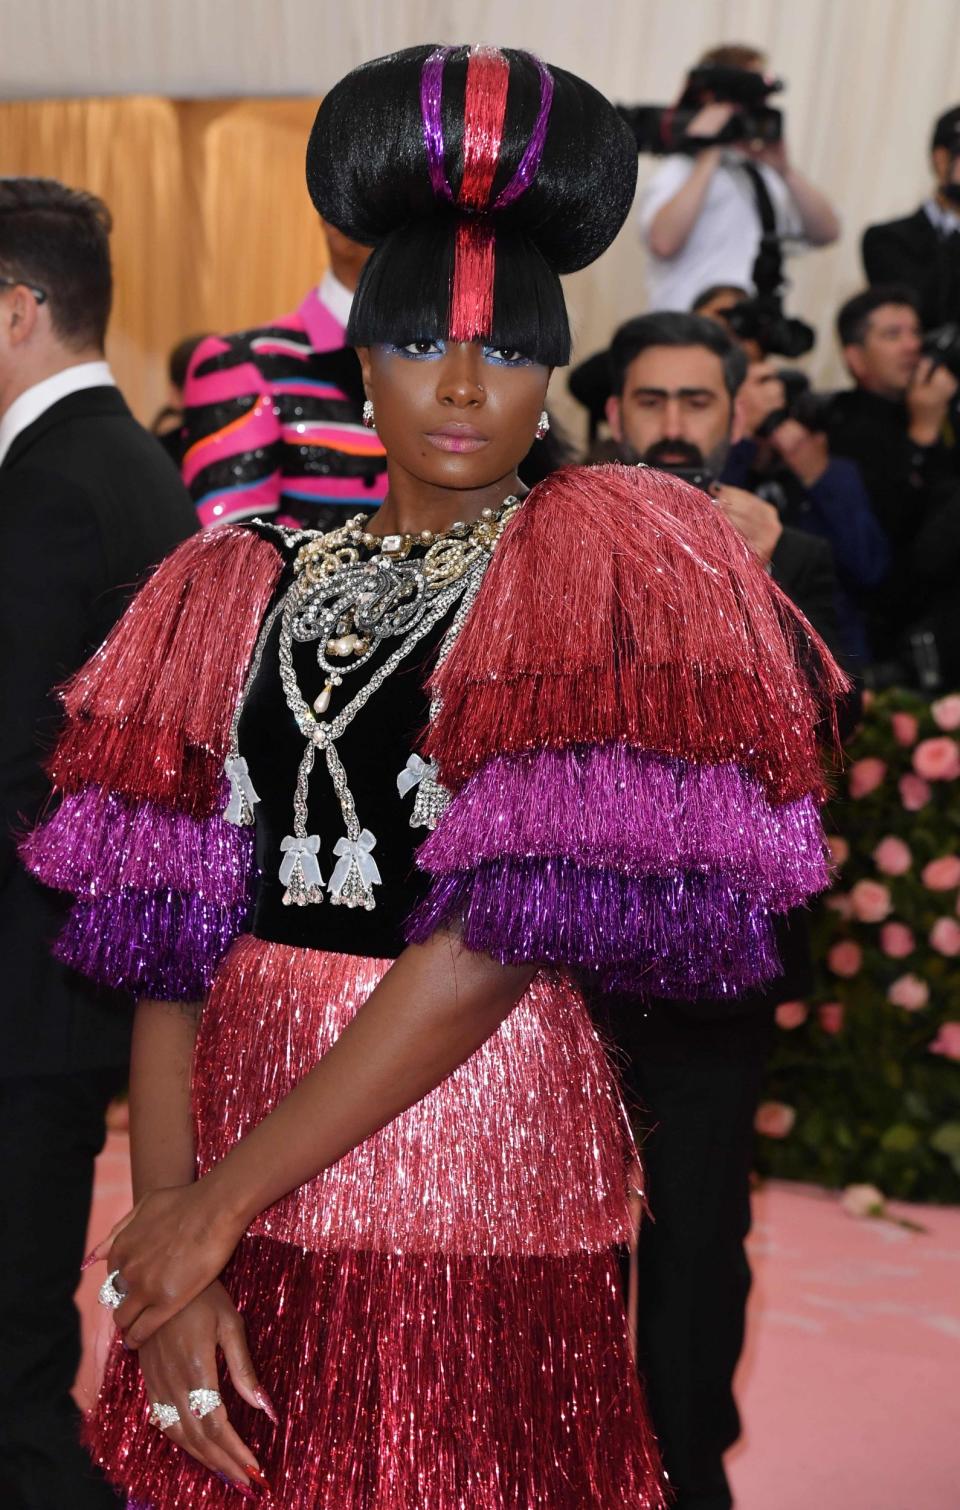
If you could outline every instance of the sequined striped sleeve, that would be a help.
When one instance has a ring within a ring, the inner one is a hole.
[[[269,384],[251,354],[247,339],[241,335],[230,337],[210,336],[199,345],[191,361],[184,397],[187,446],[183,461],[183,475],[204,526],[277,513],[281,490],[282,434]]]

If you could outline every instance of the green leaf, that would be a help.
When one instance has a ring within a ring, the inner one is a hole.
[[[960,1122],[956,1121],[942,1123],[930,1137],[930,1146],[938,1152],[946,1155],[952,1159],[960,1155]]]
[[[882,1150],[892,1153],[908,1153],[914,1149],[919,1141],[919,1136],[915,1128],[905,1123],[897,1123],[886,1130],[880,1141]]]

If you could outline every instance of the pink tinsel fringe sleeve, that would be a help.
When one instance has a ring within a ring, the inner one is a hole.
[[[257,634],[283,566],[278,551],[250,530],[224,527],[192,537],[168,558],[139,594],[102,647],[64,690],[67,723],[50,763],[51,778],[61,794],[60,804],[20,845],[24,864],[42,882],[78,898],[54,949],[59,958],[100,983],[161,999],[197,999],[205,994],[217,964],[249,915],[253,861],[251,834],[226,824],[218,813],[225,800],[223,770],[230,725]]]
[[[53,786],[68,792],[89,784],[171,807],[199,818],[212,815],[219,805],[230,724],[257,635],[282,569],[282,559],[274,547],[254,532],[237,526],[221,526],[195,534],[168,557],[146,584],[102,646],[62,691],[67,723],[49,767]]]
[[[507,962],[540,962],[585,968],[612,984],[672,998],[735,995],[778,974],[771,915],[802,904],[830,880],[817,802],[823,788],[816,728],[847,683],[824,646],[703,493],[646,468],[602,467],[557,473],[538,488],[505,534],[469,620],[433,682],[442,707],[424,742],[455,798],[417,858],[433,885],[408,925],[408,938],[422,942],[436,927],[455,921],[467,945]]]
[[[443,706],[425,739],[425,752],[437,759],[444,784],[456,789],[486,760],[496,755],[612,741],[701,764],[737,764],[759,779],[775,803],[794,800],[823,787],[816,733],[821,716],[847,686],[846,679],[806,620],[786,599],[720,511],[702,492],[652,469],[602,466],[564,469],[540,483],[504,534],[470,617],[433,682]]]

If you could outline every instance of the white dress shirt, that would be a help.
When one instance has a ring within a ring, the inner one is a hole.
[[[353,300],[353,293],[328,269],[325,273],[318,288],[318,297],[334,317],[334,318],[346,329]]]
[[[940,235],[945,237],[957,233],[960,229],[960,211],[943,205],[935,198],[931,198],[924,202],[923,208],[929,220]]]
[[[687,311],[698,296],[712,285],[730,285],[753,292],[753,269],[763,231],[751,178],[743,171],[741,155],[727,151],[712,176],[698,216],[683,248],[671,258],[655,257],[648,244],[649,231],[656,214],[683,186],[693,169],[693,157],[678,154],[666,157],[640,194],[639,225],[647,250],[647,309]],[[800,239],[804,235],[799,212],[781,176],[767,164],[756,163],[774,207],[778,235]]]
[[[0,419],[0,466],[17,436],[57,402],[70,394],[94,387],[117,386],[109,365],[104,359],[75,365],[64,369],[25,390],[10,405]]]

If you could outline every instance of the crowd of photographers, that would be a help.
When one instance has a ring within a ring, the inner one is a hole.
[[[799,247],[827,246],[841,234],[838,218],[827,197],[791,164],[780,112],[769,102],[781,84],[765,74],[765,59],[754,48],[730,46],[713,49],[691,72],[675,107],[623,106],[640,150],[662,158],[639,198],[639,229],[646,256],[647,312],[619,328],[610,347],[572,372],[570,390],[589,409],[594,452],[671,468],[706,489],[866,685],[907,684],[933,694],[960,683],[960,322],[960,106],[935,121],[931,146],[932,190],[923,204],[904,218],[867,228],[861,241],[865,286],[836,313],[817,312],[820,330],[833,323],[850,385],[836,393],[815,393],[795,362],[814,345],[816,330],[784,309],[783,257]]]

